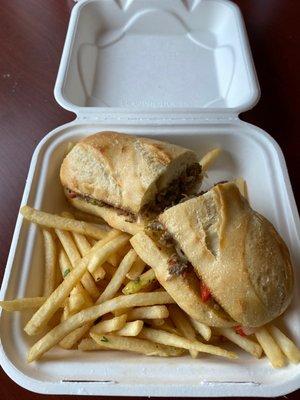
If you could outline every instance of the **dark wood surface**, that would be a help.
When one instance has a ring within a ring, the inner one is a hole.
[[[59,107],[54,99],[53,90],[71,8],[74,3],[70,0],[0,0],[0,222],[0,278],[2,279],[17,214],[33,150],[42,137],[54,128],[73,119],[73,115]],[[262,93],[261,99],[254,109],[243,114],[241,118],[263,128],[275,138],[281,147],[286,159],[298,207],[300,203],[300,183],[299,160],[300,135],[298,119],[300,106],[299,85],[299,42],[300,0],[236,0],[242,11],[244,16]],[[0,396],[2,400],[49,398],[26,391],[13,382],[1,370],[0,379]],[[296,399],[299,392],[287,396],[290,399]],[[62,400],[68,396],[57,396]]]

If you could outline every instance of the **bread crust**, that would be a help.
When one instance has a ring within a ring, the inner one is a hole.
[[[229,327],[235,325],[229,316],[222,312],[222,310],[216,310],[210,302],[202,302],[200,294],[200,282],[194,271],[187,272],[183,275],[170,277],[168,265],[168,255],[156,245],[154,241],[144,232],[139,232],[129,240],[139,256],[143,261],[154,269],[156,277],[160,283],[182,309],[193,318],[210,326],[223,327]]]
[[[231,183],[217,185],[205,194],[170,208],[160,215],[159,220],[172,235],[186,255],[197,273],[209,288],[216,300],[233,319],[244,326],[256,327],[264,325],[284,312],[292,299],[293,279],[293,272],[289,252],[286,245],[273,226],[268,220],[256,212],[252,210],[248,202],[239,192],[235,185]]]
[[[157,192],[164,188],[191,164],[197,162],[197,155],[192,151],[176,145],[146,138],[132,136],[115,132],[100,132],[83,139],[77,143],[67,155],[63,161],[60,172],[60,178],[63,186],[77,193],[89,196],[97,200],[105,202],[115,207],[137,214],[145,204],[154,199]]]

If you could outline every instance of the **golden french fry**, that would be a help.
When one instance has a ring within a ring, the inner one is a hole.
[[[63,338],[59,343],[59,346],[65,349],[69,349],[73,348],[76,343],[89,331],[92,325],[92,323],[90,323],[88,324],[83,326],[76,329]]]
[[[115,267],[117,267],[120,263],[124,257],[129,251],[132,247],[130,243],[128,243],[122,247],[117,251],[110,255],[107,260],[109,263]]]
[[[73,269],[79,259],[81,259],[81,256],[73,240],[70,232],[57,229],[54,229],[70,261]],[[79,282],[76,287],[70,292],[69,309],[70,313],[74,313],[80,310],[80,309],[84,308],[85,300],[82,293]]]
[[[103,280],[106,275],[106,272],[104,268],[100,265],[101,266],[97,267],[92,276],[93,276],[94,281],[98,282],[102,280]]]
[[[83,211],[73,208],[72,209],[72,213],[75,217],[76,219],[98,225],[100,225],[102,230],[109,232],[111,229],[107,224],[101,217],[94,215],[86,213]],[[96,243],[90,243],[93,245]]]
[[[56,229],[55,231],[63,247],[71,262],[72,267],[76,266],[76,262],[82,257],[78,250],[70,233],[69,232]],[[82,285],[95,301],[99,295],[99,291],[95,283],[93,278],[87,270],[81,280]],[[91,247],[87,241],[83,256],[85,256],[91,249]],[[73,235],[82,236],[82,244],[85,239],[86,240],[84,236],[76,233]]]
[[[274,368],[280,368],[284,366],[285,365],[285,361],[284,356],[279,347],[270,334],[267,330],[267,329],[263,327],[264,328],[259,328],[255,333],[255,335],[258,341],[265,353]]]
[[[67,155],[73,148],[76,144],[76,142],[68,142],[67,145],[65,152],[65,155]]]
[[[63,248],[61,248],[59,252],[58,259],[59,269],[60,267],[62,277],[64,278],[70,273],[73,268],[67,255]]]
[[[95,301],[99,295],[99,291],[94,281],[94,279],[97,281],[104,278],[105,272],[101,266],[97,268],[97,280],[94,275],[94,277],[87,271],[84,275],[82,279],[82,283],[85,288],[92,297]],[[74,232],[72,232],[74,240],[78,249],[82,258],[84,256],[90,251],[91,247],[90,244],[84,235]],[[73,215],[67,212],[63,212],[62,216],[74,219]],[[79,254],[75,252],[73,258],[75,262],[78,255]]]
[[[145,262],[138,257],[137,258],[136,260],[133,264],[130,270],[126,275],[126,277],[130,280],[134,280],[136,279],[142,274],[146,264],[145,263]]]
[[[170,317],[173,322],[175,326],[184,337],[190,340],[196,340],[196,334],[195,330],[191,324],[187,315],[176,305],[170,305],[168,308],[170,313]],[[198,355],[198,351],[193,349],[190,349],[189,351],[192,358],[196,358]]]
[[[209,341],[211,337],[211,328],[205,324],[195,320],[196,319],[190,318],[190,321],[194,329],[207,341]]]
[[[4,300],[0,301],[0,307],[4,310],[9,312],[16,311],[21,311],[29,309],[37,308],[39,307],[46,301],[47,297],[34,297],[32,298],[19,298],[11,300]]]
[[[121,308],[113,311],[114,316],[119,316],[124,314],[128,315],[126,314],[131,310],[127,308]]]
[[[215,331],[240,347],[257,358],[260,358],[262,354],[262,348],[259,344],[254,342],[248,338],[240,335],[236,333],[233,329],[229,328],[221,328],[217,329],[216,327]]]
[[[33,345],[28,354],[28,361],[30,362],[41,357],[44,353],[50,349],[72,331],[82,326],[87,323],[95,320],[103,315],[113,311],[122,307],[128,308],[130,307],[145,306],[157,304],[172,304],[174,301],[167,292],[154,292],[150,293],[139,293],[131,295],[122,295],[107,301],[101,304],[93,306],[83,310],[64,321],[51,330],[37,342]],[[37,317],[36,317],[27,324],[26,328],[26,332],[30,334],[34,333],[41,323],[39,318],[37,325],[36,323]],[[38,311],[47,304],[46,310],[49,305],[47,302],[51,304],[56,297],[54,291],[45,303]],[[67,282],[72,276],[81,266],[80,265],[72,271],[62,283],[60,286]]]
[[[120,259],[119,255],[116,251],[116,253],[110,254],[110,255],[107,259],[107,260],[112,266],[117,267],[119,265]]]
[[[109,262],[105,262],[102,266],[102,268],[103,268],[105,272],[105,276],[109,277],[111,279],[115,273],[116,271],[116,267],[115,267],[111,264]],[[95,274],[98,270],[98,268],[94,274],[95,277]]]
[[[44,288],[44,296],[49,296],[53,292],[56,287],[56,281],[57,259],[57,252],[55,240],[52,234],[48,230],[44,229],[42,231],[44,241],[45,261],[45,265]]]
[[[164,326],[165,321],[162,319],[152,319],[151,321],[151,325],[156,328],[157,326],[157,328],[162,326],[163,324]]]
[[[102,248],[102,252],[98,254],[97,258],[92,258],[88,266],[88,270],[93,274],[97,268],[105,262],[106,262],[110,255],[117,251],[121,248],[127,243],[129,239],[129,235],[122,233],[116,237],[111,240],[106,242],[103,246]]]
[[[148,356],[161,356],[163,357],[178,356],[184,353],[180,350],[170,346],[159,345],[150,341],[138,338],[132,337],[123,337],[111,334],[103,335],[103,336],[90,333],[92,339],[99,345],[99,349],[104,348],[119,350],[124,350],[144,354]],[[86,350],[88,346],[85,344],[80,344],[78,347],[79,349]]]
[[[102,334],[110,332],[117,331],[123,328],[126,322],[127,315],[125,314],[106,320],[102,321],[92,327],[90,331],[91,333]]]
[[[299,363],[300,361],[300,349],[295,345],[293,341],[288,338],[280,329],[273,325],[271,325],[268,329],[272,336],[275,340],[282,351],[286,356],[290,362],[295,363]]]
[[[219,156],[222,151],[220,148],[216,148],[210,151],[206,154],[204,156],[199,162],[202,168],[202,173],[206,172],[209,168],[215,161]]]
[[[20,213],[22,214],[24,218],[39,225],[45,226],[45,227],[58,229],[80,233],[84,235],[90,236],[96,239],[103,239],[107,235],[107,231],[104,230],[90,223],[82,221],[78,221],[73,219],[67,218],[37,210],[25,205],[20,209]]]
[[[154,342],[175,347],[182,348],[188,350],[195,350],[201,352],[207,353],[232,359],[236,359],[237,355],[234,353],[213,345],[205,344],[195,340],[190,340],[186,338],[166,332],[166,331],[149,328],[143,328],[139,336],[144,339],[147,339]]]
[[[73,290],[72,291],[72,297],[70,294],[69,301],[69,314],[73,314],[85,308],[89,307],[94,304],[91,297],[88,293],[82,286],[81,284],[77,284]]]
[[[120,336],[137,336],[141,331],[143,327],[144,323],[144,322],[140,320],[135,320],[137,321],[128,322],[119,330],[114,333]]]
[[[163,330],[170,333],[180,336],[184,336],[180,331],[168,322],[165,320],[164,319],[164,324],[159,327],[160,330]],[[151,324],[151,319],[150,321],[150,326]],[[144,321],[147,323],[148,323],[148,321]],[[192,354],[191,352],[190,350],[190,354]],[[198,355],[198,352],[197,353]]]
[[[55,290],[48,298],[45,302],[33,316],[24,328],[25,332],[29,335],[33,335],[38,333],[40,329],[44,327],[52,316],[64,303],[73,288],[80,280],[86,271],[89,261],[91,257],[95,258],[99,252],[102,257],[102,250],[103,242],[99,241],[91,250],[87,255],[77,262],[75,268],[66,275],[64,280]]]
[[[143,307],[135,308],[127,312],[127,321],[131,321],[139,319],[163,319],[168,317],[169,313],[168,308],[164,305],[160,305],[162,306],[155,306]]]
[[[246,198],[248,201],[248,193],[247,184],[245,180],[241,177],[234,179],[233,182],[238,188],[242,196]]]
[[[144,273],[137,278],[133,281],[128,282],[128,284],[123,288],[122,292],[125,294],[129,294],[136,293],[140,291],[149,285],[154,281],[156,281],[156,278],[155,273],[153,269],[150,269]]]
[[[78,345],[78,349],[82,351],[94,351],[99,350],[97,351],[103,350],[107,349],[103,347],[99,345],[90,337],[88,338],[86,338],[82,339]],[[108,351],[110,349],[108,348],[107,348]]]
[[[136,259],[137,257],[136,253],[132,248],[126,255],[120,264],[111,280],[104,291],[100,296],[98,300],[99,303],[110,299],[115,295],[120,288],[127,273],[130,269],[133,263]]]

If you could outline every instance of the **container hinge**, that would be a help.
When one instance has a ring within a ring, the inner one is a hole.
[[[156,112],[148,113],[130,113],[126,112],[96,113],[94,112],[78,114],[76,119],[81,122],[85,121],[90,123],[115,124],[143,124],[141,125],[150,124],[176,124],[180,125],[184,124],[215,123],[231,123],[238,120],[238,114],[232,113],[220,113],[212,112],[202,113],[184,112],[180,111],[177,113],[174,112],[170,113],[165,112],[163,113]]]

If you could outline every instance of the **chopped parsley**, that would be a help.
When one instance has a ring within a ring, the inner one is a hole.
[[[70,269],[66,269],[63,274],[64,279],[70,272]]]
[[[105,343],[109,342],[108,338],[104,336],[100,339],[102,341],[100,342],[105,342]]]

